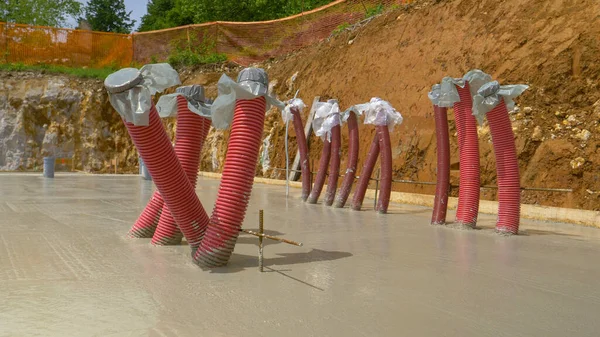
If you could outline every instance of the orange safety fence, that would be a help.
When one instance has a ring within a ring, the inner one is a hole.
[[[243,65],[282,55],[325,39],[337,28],[354,24],[365,18],[368,12],[379,6],[386,7],[395,4],[406,4],[413,0],[337,0],[325,6],[286,18],[261,22],[214,22],[141,33],[134,33],[129,35],[14,24],[10,23],[0,23],[0,62],[34,64],[57,64],[71,66],[106,67],[123,67],[137,64],[164,61],[177,50],[190,49],[204,54],[223,53],[231,60]]]
[[[0,23],[0,62],[9,63],[40,64],[47,64],[71,66],[86,66],[96,68],[112,66],[117,67],[129,66],[133,59],[133,48],[131,35],[88,31],[7,23]]]

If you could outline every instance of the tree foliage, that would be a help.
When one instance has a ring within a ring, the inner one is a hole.
[[[147,31],[180,26],[190,24],[217,21],[262,21],[280,18],[292,15],[324,5],[333,0],[148,0],[147,14],[143,16],[139,31]]]
[[[130,19],[131,12],[126,11],[124,0],[89,0],[89,1],[85,9],[85,19],[91,26],[92,30],[117,33],[130,33],[136,21]]]
[[[68,27],[69,18],[77,18],[81,13],[82,5],[76,0],[0,0],[0,21],[34,25],[61,27]]]

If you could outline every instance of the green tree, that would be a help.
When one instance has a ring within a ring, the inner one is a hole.
[[[260,21],[280,18],[316,8],[331,2],[333,0],[148,0],[147,14],[142,17],[142,23],[138,31],[146,31],[180,26],[189,24],[216,21]]]
[[[68,22],[70,18],[75,18],[81,15],[81,4],[75,0],[0,0],[0,21],[5,22],[10,22],[24,24],[60,27],[65,27],[69,26]]]
[[[194,13],[184,6],[180,0],[149,0],[147,6],[147,15],[142,16],[139,31],[148,31],[193,24]]]
[[[118,33],[129,33],[135,24],[135,20],[130,19],[131,11],[127,12],[125,7],[124,0],[90,0],[85,9],[85,19],[91,26],[94,31],[100,31]]]

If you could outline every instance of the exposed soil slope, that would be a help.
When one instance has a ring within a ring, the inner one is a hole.
[[[546,192],[523,192],[524,202],[558,206],[600,210],[600,154],[598,150],[600,143],[600,93],[598,89],[600,65],[597,61],[600,49],[600,3],[593,0],[570,1],[566,0],[451,0],[445,1],[421,2],[383,15],[361,28],[348,32],[265,65],[281,99],[290,97],[300,88],[300,96],[309,104],[315,96],[339,99],[342,109],[378,96],[391,102],[405,117],[405,123],[395,129],[392,140],[395,178],[422,181],[435,181],[435,164],[436,148],[432,107],[427,97],[430,87],[447,75],[457,77],[474,68],[483,69],[504,84],[526,83],[532,87],[518,100],[519,108],[512,114],[523,187],[574,188],[574,193]],[[495,185],[495,162],[488,128],[484,125],[480,130],[482,184]],[[274,112],[268,119],[265,132],[274,134],[271,140],[271,167],[285,167],[283,152],[283,126]],[[459,162],[451,113],[452,182],[457,185]],[[361,128],[361,163],[365,156],[374,131],[369,125]],[[427,186],[395,184],[395,190],[433,194],[434,188]],[[311,159],[318,160],[322,141],[313,138],[311,145]],[[494,189],[485,189],[483,195],[487,200],[495,197]],[[289,79],[297,72],[297,77],[292,84]],[[276,171],[273,176],[284,177]]]

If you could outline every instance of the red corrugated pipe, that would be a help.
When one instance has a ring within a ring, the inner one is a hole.
[[[499,208],[496,229],[499,232],[511,234],[518,234],[520,215],[520,177],[513,130],[505,102],[502,100],[499,104],[486,115],[489,125],[493,143],[496,160]]]
[[[191,185],[195,188],[198,176],[198,172],[200,157],[203,145],[211,126],[211,119],[203,117],[189,110],[188,105],[188,101],[185,97],[181,95],[177,97],[177,125],[174,150],[181,165]],[[171,245],[181,243],[183,236],[176,223],[169,209],[164,205],[162,210],[160,219],[154,235],[152,239],[152,243],[158,245]]]
[[[333,204],[336,192],[340,169],[341,132],[341,128],[340,125],[335,125],[331,130],[331,154],[329,166],[329,174],[327,187],[324,199],[324,203],[326,206],[330,206]]]
[[[472,114],[472,98],[468,82],[467,81],[464,87],[456,86],[458,93],[460,97],[460,101],[454,104],[454,108],[458,137],[460,168],[459,196],[458,205],[456,216],[456,222],[460,225],[471,228],[475,228],[477,222],[479,205],[480,191],[480,163],[478,143],[477,124],[475,117]]]
[[[323,142],[323,147],[320,160],[318,169],[312,189],[308,198],[308,203],[312,204],[316,204],[322,191],[326,178],[327,170],[331,156],[331,150],[332,144],[329,140],[325,139]]]
[[[359,143],[358,118],[354,112],[350,112],[347,121],[349,135],[348,158],[346,171],[342,183],[341,187],[334,203],[334,207],[339,208],[343,208],[345,205],[350,194],[356,175],[356,171],[358,159]]]
[[[227,263],[234,248],[245,214],[251,193],[262,137],[266,106],[265,97],[259,97],[251,100],[237,100],[233,120],[229,143],[223,170],[221,183],[209,227],[201,244],[194,256],[194,260],[201,266],[212,267],[222,266]]]
[[[380,168],[381,172],[380,179],[380,192],[376,209],[379,213],[383,214],[387,213],[390,199],[392,183],[392,164],[391,143],[389,131],[389,127],[386,125],[378,125],[376,128],[380,151]]]
[[[353,197],[351,208],[358,211],[361,210],[362,205],[371,176],[379,155],[380,149],[380,141],[376,134],[373,139],[366,159],[360,174],[355,191]]]
[[[188,179],[176,156],[175,152],[162,124],[153,103],[149,113],[149,126],[137,126],[129,122],[124,121],[130,135],[150,173],[161,195],[191,247],[195,248],[199,245],[208,224],[208,217],[195,193],[194,188]]]
[[[302,192],[301,197],[303,201],[307,200],[311,190],[311,177],[310,166],[308,158],[308,148],[304,131],[304,127],[300,113],[299,109],[293,108],[290,110],[293,116],[293,123],[296,134],[296,138],[300,155],[301,168],[302,184]]]
[[[434,114],[436,130],[437,152],[437,174],[436,189],[431,224],[438,225],[442,225],[446,223],[446,216],[448,204],[448,200],[450,181],[450,159],[449,136],[447,112],[447,108],[445,108],[434,105]]]

